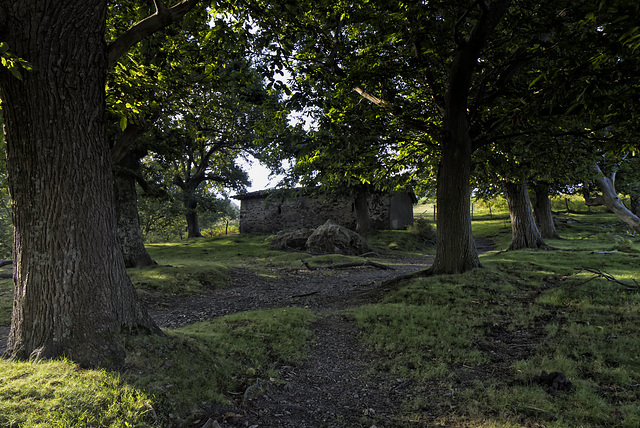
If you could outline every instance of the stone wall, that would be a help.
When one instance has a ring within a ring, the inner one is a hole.
[[[354,204],[353,200],[346,198],[316,197],[302,190],[294,191],[271,191],[267,190],[234,196],[241,201],[240,224],[240,233],[275,233],[282,230],[305,228],[316,228],[329,220],[355,231],[357,223]],[[369,198],[369,210],[372,229],[401,229],[413,223],[413,201],[410,195],[405,193],[398,193],[390,195],[375,195]]]

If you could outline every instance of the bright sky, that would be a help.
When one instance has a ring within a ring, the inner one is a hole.
[[[247,171],[251,184],[246,191],[250,192],[267,189],[276,186],[282,177],[278,176],[272,177],[270,180],[269,176],[272,171],[255,159],[251,159],[251,162],[241,162],[242,167]]]

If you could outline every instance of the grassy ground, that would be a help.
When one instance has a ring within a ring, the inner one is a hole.
[[[474,212],[474,235],[494,240],[498,248],[482,256],[483,268],[461,275],[414,279],[389,292],[382,301],[347,311],[363,331],[363,346],[372,348],[381,357],[371,370],[387,371],[407,380],[415,392],[402,409],[398,426],[571,427],[640,426],[640,289],[637,284],[638,240],[624,236],[626,232],[611,214],[563,213],[559,233],[564,239],[547,242],[557,250],[502,252],[509,244],[510,228],[507,215],[492,208],[491,214]],[[132,337],[127,339],[130,369],[122,374],[80,369],[68,361],[25,363],[0,361],[0,427],[147,426],[175,423],[215,402],[221,402],[244,391],[258,378],[277,383],[276,367],[295,364],[303,358],[314,313],[304,309],[280,309],[239,314],[172,330],[164,337]],[[276,268],[299,266],[299,255],[270,251],[265,237],[232,235],[174,244],[151,244],[150,250],[160,267],[129,271],[137,287],[166,293],[189,294],[225,285],[229,269],[252,268],[262,275],[277,275]],[[424,241],[406,232],[386,232],[369,237],[376,250],[413,255],[424,251]],[[531,381],[543,371],[562,371],[573,384],[572,391],[551,391]],[[0,325],[8,321],[11,289],[7,281],[0,282]],[[622,283],[610,281],[599,273],[610,275]],[[327,261],[317,257],[317,265]]]
[[[474,225],[474,233],[497,239],[498,250],[482,256],[483,268],[461,275],[416,279],[387,295],[381,303],[353,309],[351,314],[365,332],[365,342],[382,354],[376,370],[388,371],[430,387],[406,404],[405,414],[399,425],[421,422],[447,426],[519,427],[524,426],[567,427],[640,426],[640,358],[637,352],[640,345],[640,287],[636,281],[639,258],[636,241],[624,237],[626,229],[619,226],[615,218],[605,214],[572,214],[559,230],[564,239],[548,242],[558,250],[503,252],[499,250],[508,246],[508,226],[501,218],[479,219]],[[570,392],[549,390],[531,381],[543,371],[564,373],[574,386]],[[623,284],[604,278],[605,273]]]

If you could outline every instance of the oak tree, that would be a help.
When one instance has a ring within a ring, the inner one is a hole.
[[[106,137],[105,102],[106,70],[134,44],[185,15],[197,2],[193,0],[184,0],[170,8],[156,0],[156,13],[133,25],[108,46],[105,42],[107,2],[102,0],[42,2],[41,1],[0,2],[0,40],[7,43],[11,52],[34,67],[17,79],[8,69],[0,68],[0,97],[3,101],[8,178],[12,202],[14,231],[14,304],[7,353],[10,357],[35,359],[65,356],[84,366],[113,366],[123,363],[124,351],[119,339],[120,333],[132,331],[160,332],[140,301],[126,273],[116,234],[111,156]]]

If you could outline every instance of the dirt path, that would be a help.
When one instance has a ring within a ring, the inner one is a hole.
[[[428,267],[432,261],[430,257],[415,259],[390,257],[384,262],[394,270],[383,270],[372,267],[362,267],[339,270],[308,270],[302,266],[298,269],[280,271],[272,278],[265,278],[245,269],[232,272],[229,286],[199,295],[186,297],[159,295],[149,292],[141,293],[151,315],[162,328],[171,328],[243,311],[296,306],[309,308],[319,316],[312,326],[313,338],[309,348],[309,357],[298,367],[281,367],[278,380],[260,379],[232,406],[215,406],[193,426],[218,427],[365,427],[397,426],[393,417],[406,396],[408,384],[406,380],[392,377],[384,373],[373,373],[371,367],[375,357],[370,351],[363,349],[355,323],[344,314],[343,310],[378,300],[382,291],[379,287],[386,280]],[[0,326],[0,337],[6,334]]]
[[[432,261],[431,256],[417,259],[389,258],[385,263],[393,270],[383,270],[372,267],[364,267],[330,270],[326,269],[311,271],[302,266],[298,269],[289,269],[275,272],[275,277],[260,276],[247,269],[231,271],[229,287],[212,290],[200,295],[183,297],[143,292],[142,296],[152,317],[162,328],[174,328],[195,322],[244,311],[285,307],[307,307],[313,310],[341,309],[354,306],[371,299],[368,292],[375,290],[383,281],[428,267]]]
[[[237,401],[235,406],[214,406],[205,418],[199,418],[208,427],[279,427],[304,428],[370,426],[388,426],[403,398],[403,380],[371,372],[371,364],[374,359],[370,352],[363,350],[356,325],[341,310],[371,302],[376,290],[383,281],[428,267],[432,260],[426,257],[419,259],[390,258],[386,263],[394,270],[382,270],[371,267],[363,267],[340,270],[324,270],[310,271],[303,268],[279,272],[279,279],[266,279],[246,270],[233,271],[231,286],[199,296],[158,300],[151,294],[145,295],[151,314],[162,327],[174,327],[242,311],[293,306],[308,307],[319,316],[312,326],[313,339],[309,349],[309,357],[298,367],[281,367],[277,382],[267,379],[259,379]]]

